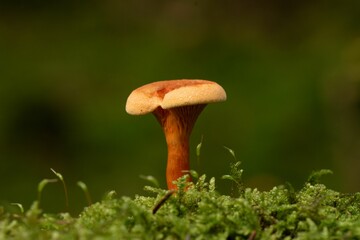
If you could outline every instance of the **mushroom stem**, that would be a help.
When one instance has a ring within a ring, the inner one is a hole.
[[[177,186],[172,182],[185,175],[190,170],[189,157],[189,141],[192,129],[195,123],[197,118],[206,105],[207,104],[201,104],[197,105],[185,106],[168,109],[163,109],[159,106],[153,113],[161,125],[164,132],[168,149],[168,154],[166,174],[167,183],[168,189],[177,189]],[[189,176],[188,181],[192,181]]]

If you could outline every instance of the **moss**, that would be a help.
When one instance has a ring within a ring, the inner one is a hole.
[[[216,191],[215,178],[207,179],[205,175],[199,177],[193,172],[194,183],[187,183],[185,176],[177,181],[179,191],[171,192],[159,188],[149,187],[144,188],[149,192],[148,196],[122,197],[118,198],[112,191],[100,202],[95,203],[85,208],[79,216],[73,217],[66,213],[51,215],[42,212],[37,201],[25,212],[9,210],[5,207],[0,208],[0,239],[200,239],[321,239],[360,239],[360,193],[350,194],[343,194],[330,189],[320,183],[319,178],[325,171],[316,172],[304,185],[300,190],[296,191],[289,185],[277,186],[269,191],[260,191],[256,189],[245,188],[241,181],[241,170],[238,163],[233,163],[230,175],[226,175],[225,179],[233,180],[239,196],[233,196],[223,195]]]

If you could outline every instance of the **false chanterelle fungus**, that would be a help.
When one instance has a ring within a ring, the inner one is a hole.
[[[164,132],[168,149],[168,156],[166,174],[168,189],[175,189],[178,187],[172,182],[185,174],[189,171],[189,140],[191,132],[197,118],[201,112],[208,103],[226,101],[226,94],[223,88],[215,82],[204,80],[185,80],[173,80],[153,82],[136,89],[129,95],[126,105],[126,111],[132,115],[143,115],[149,113],[153,113],[160,124]]]

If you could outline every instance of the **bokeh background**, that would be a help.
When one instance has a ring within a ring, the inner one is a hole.
[[[107,191],[114,190],[120,195],[143,194],[143,186],[149,184],[138,175],[153,175],[165,188],[166,147],[163,133],[152,115],[137,117],[128,115],[124,110],[127,97],[133,89],[150,82],[167,79],[196,78],[213,80],[222,85],[228,93],[227,102],[209,105],[199,117],[191,138],[192,168],[203,174],[217,177],[218,191],[228,194],[231,183],[219,178],[228,172],[232,157],[223,145],[233,149],[244,170],[244,182],[248,186],[266,189],[289,181],[298,189],[313,170],[328,168],[335,172],[332,176],[324,177],[324,181],[334,189],[347,192],[360,191],[360,1],[319,1],[259,0],[255,1],[233,0],[212,1],[206,0],[134,1],[104,0],[100,1],[42,0],[0,0],[0,203],[19,202],[27,208],[37,196],[37,185],[43,178],[56,178],[50,167],[63,174],[69,190],[70,208],[77,213],[87,204],[82,192],[75,184],[79,179],[88,185],[93,201],[99,201]],[[61,183],[47,185],[43,193],[42,205],[45,211],[55,212],[64,210],[64,196]],[[196,160],[195,149],[203,136],[200,160]]]

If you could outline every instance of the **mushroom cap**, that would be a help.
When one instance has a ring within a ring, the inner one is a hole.
[[[175,107],[203,104],[225,101],[226,99],[226,93],[220,85],[214,82],[206,80],[194,80],[185,79],[181,80],[171,80],[154,82],[142,86],[134,90],[129,96],[126,103],[126,112],[132,115],[141,115],[153,112],[156,108],[160,107],[164,109],[169,109]]]

